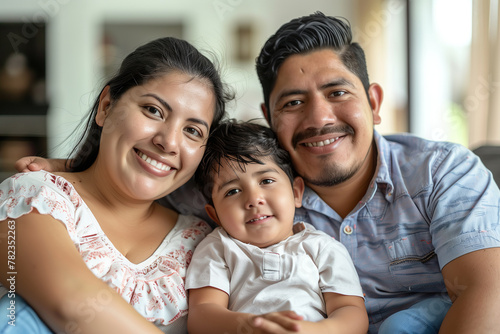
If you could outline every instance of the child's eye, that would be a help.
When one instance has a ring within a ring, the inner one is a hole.
[[[227,193],[226,191],[225,197],[228,197],[236,194],[240,192],[240,190],[238,189],[233,189],[229,190]]]
[[[272,179],[265,179],[261,181],[261,184],[270,184],[276,182]]]

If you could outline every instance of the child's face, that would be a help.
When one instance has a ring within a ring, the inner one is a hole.
[[[214,176],[214,184],[212,194],[213,206],[207,204],[206,209],[211,218],[224,228],[227,233],[238,240],[260,247],[266,247],[280,242],[293,234],[292,230],[295,208],[301,206],[304,184],[302,178],[295,178],[293,187],[287,175],[270,158],[262,159],[265,164],[247,164],[245,173],[241,171],[237,166],[233,168],[232,164],[224,161],[221,166],[219,174]]]

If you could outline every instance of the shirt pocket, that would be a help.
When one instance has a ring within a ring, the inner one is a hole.
[[[386,250],[390,259],[389,268],[392,277],[395,281],[404,291],[421,292],[438,292],[446,291],[436,254],[435,254],[430,235],[428,232],[420,232],[408,235],[385,243]]]

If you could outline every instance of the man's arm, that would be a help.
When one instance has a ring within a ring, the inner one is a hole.
[[[500,305],[500,248],[490,248],[471,252],[452,261],[445,266],[442,271],[449,295],[453,303],[442,324],[439,334],[453,334],[468,333],[483,334],[495,333],[500,330],[500,319],[499,315]]]
[[[18,172],[26,172],[44,170],[50,172],[63,172],[67,171],[66,168],[66,161],[68,160],[62,159],[47,159],[35,156],[28,156],[18,159],[15,164],[15,167]]]

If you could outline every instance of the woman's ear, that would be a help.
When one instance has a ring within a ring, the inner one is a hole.
[[[108,84],[102,91],[99,100],[99,104],[95,120],[98,125],[102,127],[104,125],[104,121],[108,115],[111,104],[110,87]]]
[[[216,223],[220,226],[221,225],[217,213],[215,209],[212,205],[208,204],[206,204],[205,207],[205,209],[209,217]]]
[[[294,178],[293,185],[293,191],[294,197],[295,207],[298,208],[302,206],[302,199],[305,187],[303,179],[298,176]]]

